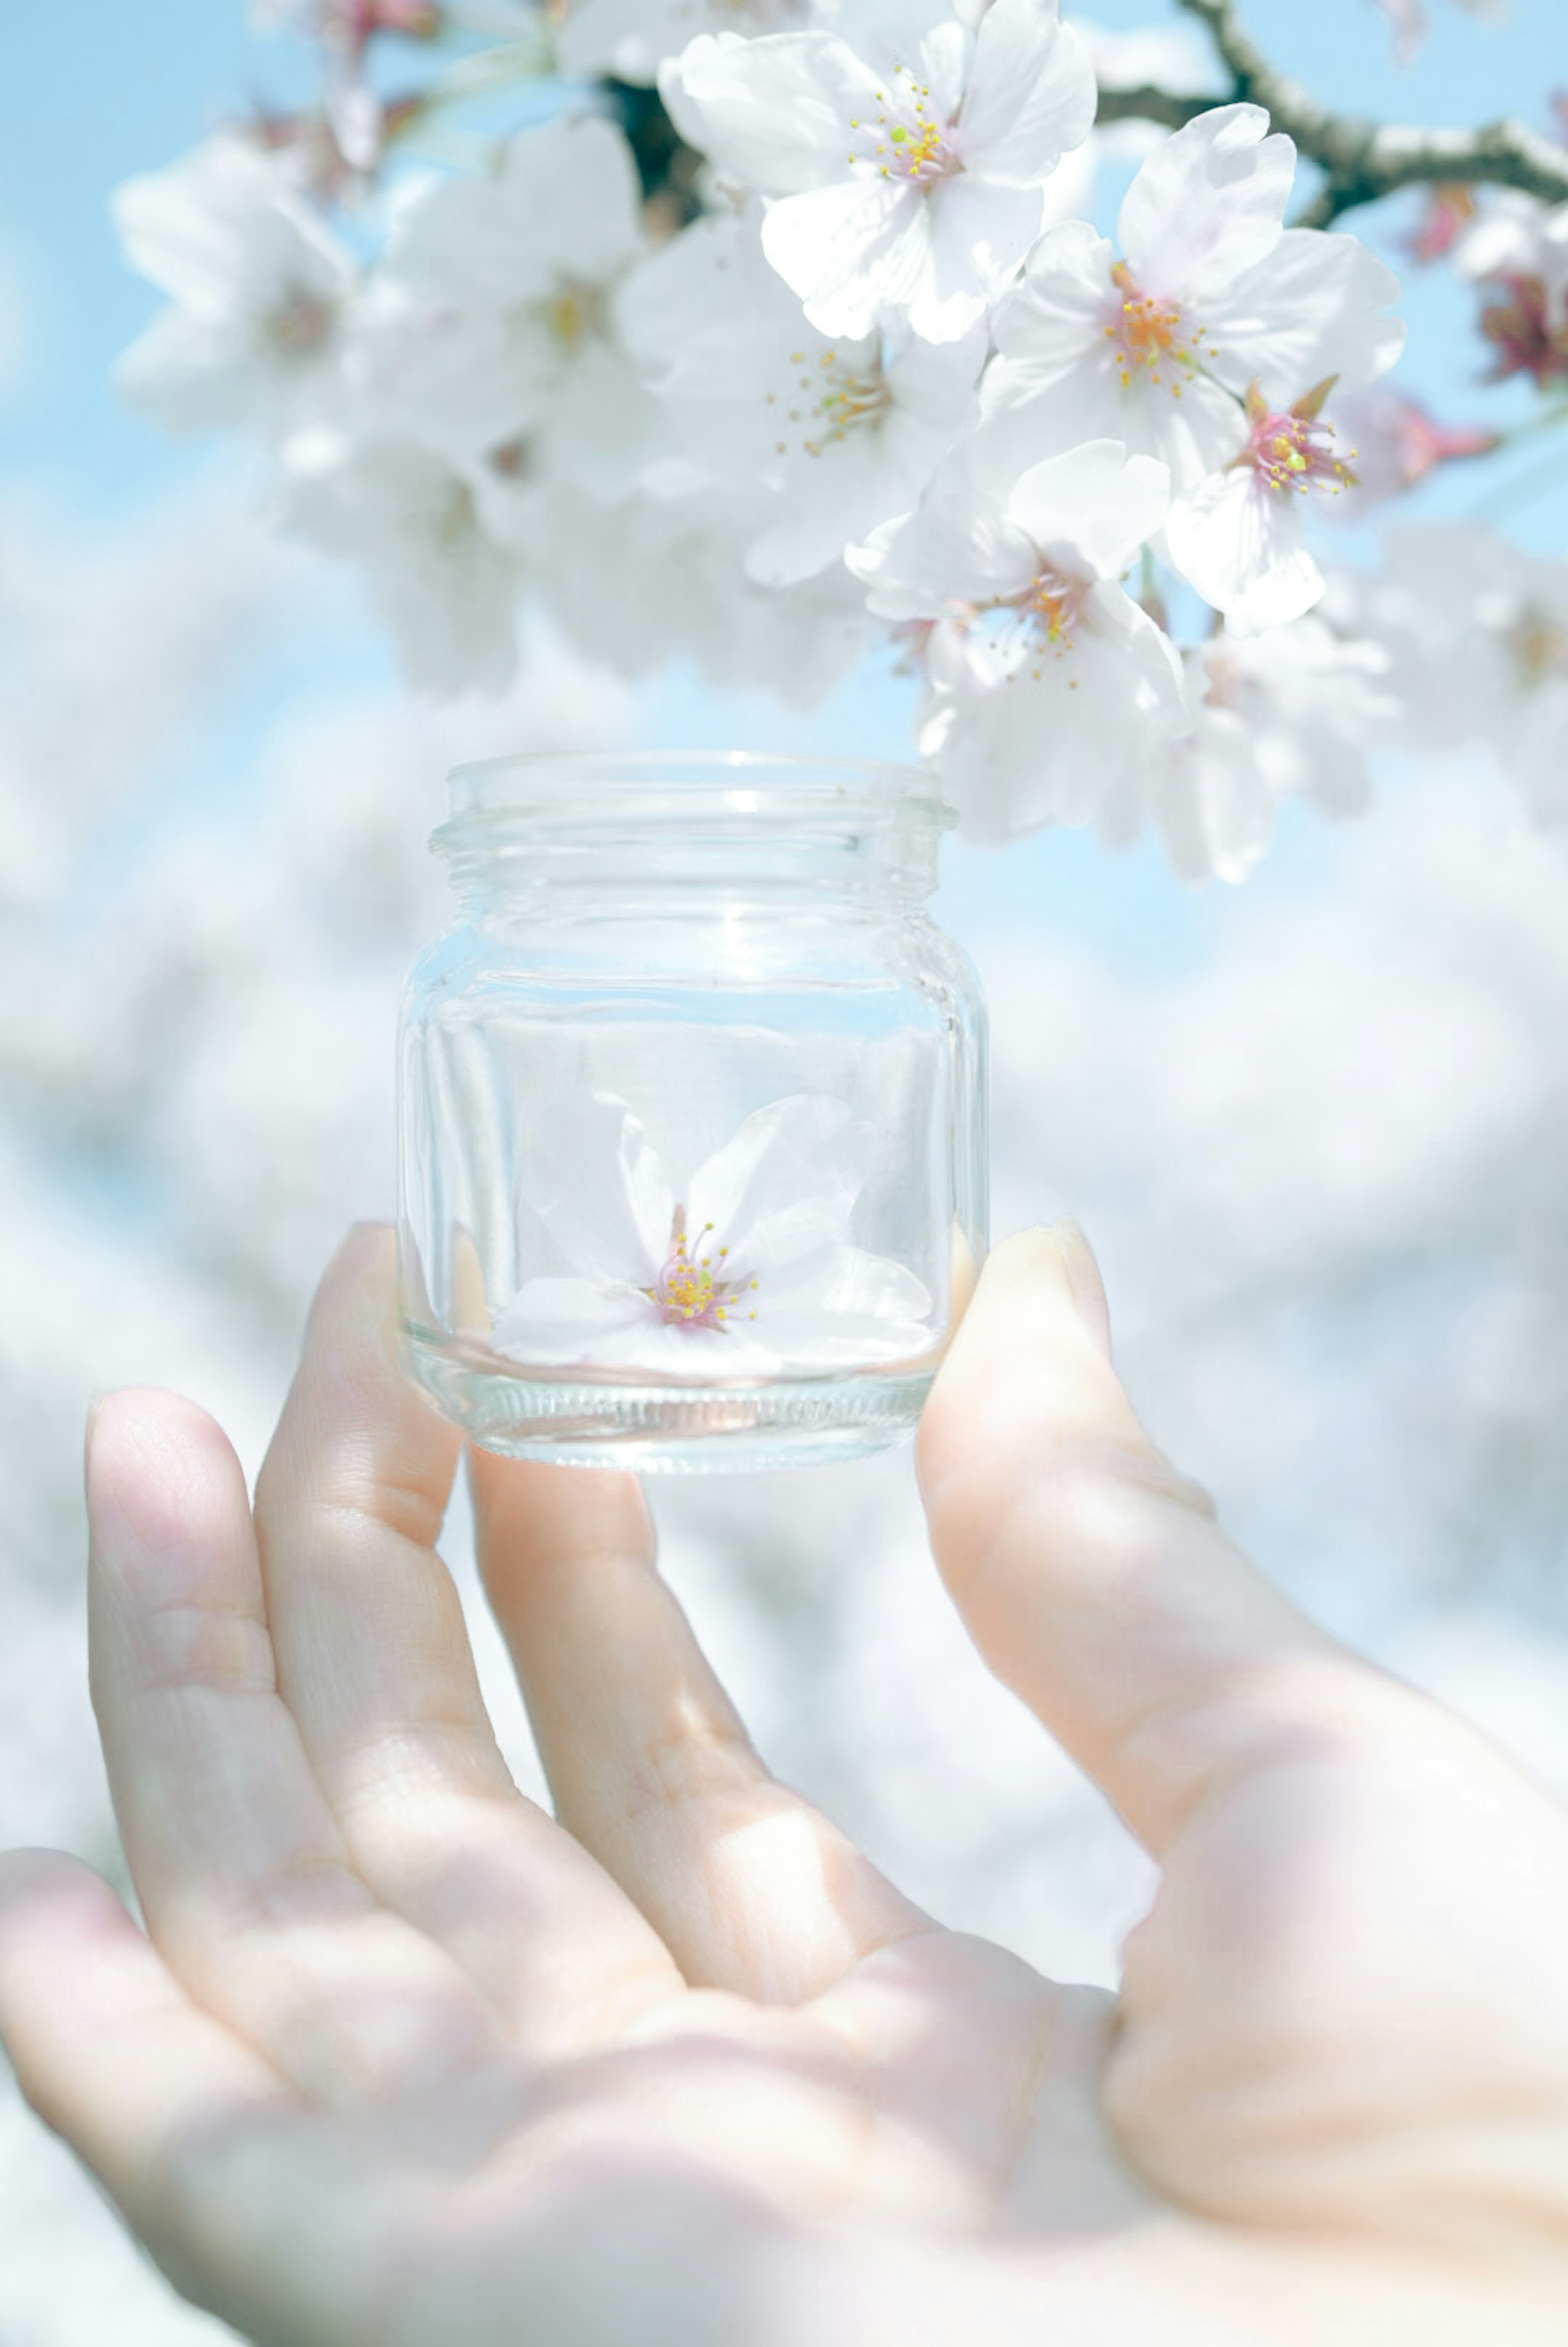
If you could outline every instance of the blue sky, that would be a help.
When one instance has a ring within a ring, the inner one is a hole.
[[[0,397],[1,474],[78,521],[112,523],[194,478],[213,457],[204,446],[167,441],[117,405],[107,380],[111,360],[151,313],[156,297],[121,265],[107,222],[107,195],[123,176],[168,161],[235,101],[260,96],[283,103],[310,88],[310,59],[300,43],[253,36],[241,0],[161,0],[154,11],[114,0],[87,0],[69,9],[12,8],[0,46],[0,261],[17,288],[16,354]],[[1411,67],[1395,67],[1385,24],[1369,0],[1250,0],[1247,25],[1271,55],[1328,100],[1389,118],[1461,123],[1511,110],[1544,128],[1549,89],[1568,83],[1568,21],[1560,0],[1513,0],[1502,27],[1433,0],[1431,39]],[[994,857],[961,852],[950,859],[949,912],[961,931],[1002,911],[1089,932],[1134,959],[1187,960],[1229,917],[1227,890],[1186,893],[1167,876],[1152,845],[1114,859],[1084,837],[1054,835]],[[806,720],[782,715],[765,701],[717,695],[679,676],[646,695],[640,730],[648,742],[732,743],[898,756],[907,748],[908,691],[868,675]],[[1481,359],[1465,298],[1436,274],[1407,275],[1408,379],[1441,413],[1457,419],[1475,411]],[[1456,469],[1422,509],[1495,512],[1511,532],[1547,551],[1568,539],[1568,468],[1541,444],[1480,476]],[[1288,820],[1284,839],[1247,892],[1319,885],[1334,853],[1331,835],[1305,814]],[[1107,26],[1147,24],[1168,13],[1139,0],[1099,0],[1092,14]],[[1410,214],[1407,204],[1357,217],[1356,225],[1390,253]],[[373,672],[382,656],[368,640],[361,658],[345,646],[343,659]]]

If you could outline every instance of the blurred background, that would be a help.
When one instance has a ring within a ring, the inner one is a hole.
[[[403,969],[446,916],[426,842],[455,755],[594,742],[904,753],[914,688],[877,669],[806,714],[670,673],[632,691],[539,635],[508,698],[440,709],[407,699],[348,581],[271,534],[244,456],[163,440],[114,403],[107,370],[157,304],[117,259],[106,202],[121,178],[166,164],[238,103],[300,99],[312,75],[305,46],[259,37],[238,0],[89,1],[69,11],[12,8],[0,36],[0,1842],[54,1842],[120,1873],[86,1687],[79,1431],[91,1391],[131,1381],[176,1386],[219,1415],[253,1472],[287,1382],[311,1287],[349,1220],[392,1211],[392,1026]],[[1532,829],[1505,777],[1477,753],[1381,764],[1371,813],[1339,825],[1297,809],[1245,887],[1184,890],[1149,841],[1119,855],[1065,832],[996,853],[951,847],[939,916],[977,959],[992,999],[995,1048],[995,1231],[1073,1210],[1101,1253],[1125,1378],[1154,1431],[1268,1568],[1319,1618],[1471,1715],[1568,1796],[1568,839]],[[1069,1977],[1108,1980],[1150,1872],[1103,1804],[971,1656],[933,1578],[906,1454],[791,1479],[728,1478],[656,1491],[667,1566],[770,1761],[840,1819],[923,1903]],[[160,2347],[229,2333],[181,2307],[0,2076],[0,2340],[5,2347]],[[1465,123],[1509,109],[1539,122],[1568,62],[1557,0],[1516,0],[1502,23],[1444,6],[1405,67],[1370,0],[1251,0],[1247,23],[1268,50],[1329,99],[1387,116]],[[1473,475],[1458,466],[1420,492],[1419,511],[1482,516],[1546,554],[1568,545],[1568,472],[1542,442]],[[1418,275],[1402,380],[1461,421],[1485,364],[1461,289]],[[498,1644],[476,1602],[474,1632],[503,1737],[531,1789],[538,1776]],[[1352,224],[1399,267],[1416,207],[1401,199]],[[466,1524],[453,1519],[446,1552],[471,1598]],[[1158,20],[1156,7],[1100,4],[1107,26]]]

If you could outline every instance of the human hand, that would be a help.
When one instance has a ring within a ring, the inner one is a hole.
[[[235,1456],[210,1419],[164,1394],[111,1396],[88,1441],[93,1683],[116,1804],[148,1937],[87,1869],[43,1852],[0,1864],[0,2026],[30,2100],[90,2165],[179,2288],[268,2347],[874,2347],[881,2340],[1156,2347],[1186,2340],[1512,2347],[1568,2333],[1568,1815],[1447,1714],[1335,1647],[1252,1573],[1139,1430],[1109,1365],[1104,1301],[1089,1254],[1072,1230],[1016,1239],[991,1258],[926,1412],[918,1455],[938,1561],[982,1652],[1107,1790],[1164,1870],[1156,1907],[1130,1940],[1121,2000],[1052,1985],[1003,1950],[940,1930],[819,1815],[768,1777],[661,1582],[635,1483],[472,1456],[481,1565],[520,1676],[561,1822],[522,1799],[494,1747],[453,1589],[433,1549],[460,1447],[394,1368],[390,1242],[361,1231],[329,1272],[251,1514]]]

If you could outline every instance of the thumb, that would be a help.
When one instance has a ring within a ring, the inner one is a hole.
[[[923,1413],[916,1453],[935,1557],[981,1654],[1104,1788],[1134,1830],[1157,1853],[1220,1773],[1232,1773],[1300,1728],[1361,1667],[1298,1614],[1218,1530],[1207,1495],[1172,1468],[1144,1431],[1111,1365],[1104,1288],[1084,1235],[1072,1223],[1014,1236],[991,1255]]]

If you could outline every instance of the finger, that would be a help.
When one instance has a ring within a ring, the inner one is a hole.
[[[653,1532],[639,1487],[631,1477],[520,1462],[475,1450],[470,1457],[479,1556],[488,1592],[513,1655],[559,1818],[647,1915],[689,1982],[782,2003],[797,2003],[823,1990],[861,1955],[929,1922],[828,1820],[769,1776],[655,1565]]]
[[[1217,1778],[1300,1727],[1358,1665],[1291,1607],[1218,1530],[1207,1495],[1174,1471],[1145,1434],[1111,1366],[1105,1298],[1092,1255],[1074,1225],[1015,1236],[992,1255],[926,1407],[916,1452],[936,1558],[947,1584],[984,1657],[1107,1792],[1134,1829],[1157,1851]]]
[[[257,1486],[256,1523],[280,1686],[355,1865],[382,1901],[453,1953],[516,2038],[536,2051],[557,2050],[586,2031],[600,2035],[682,1985],[667,1949],[599,1867],[513,1784],[484,1705],[459,1597],[435,1546],[461,1441],[405,1380],[395,1361],[392,1235],[369,1225],[353,1233],[325,1276],[312,1311],[301,1364]]]
[[[221,1431],[193,1405],[164,1393],[112,1394],[100,1408],[88,1443],[89,1622],[93,1690],[115,1806],[134,1881],[154,1940],[195,1999],[239,2032],[301,2088],[334,2104],[415,2088],[477,2051],[491,2035],[484,2004],[453,1961],[379,1904],[355,1871],[277,1691],[243,1474]]]
[[[359,2192],[361,2241],[372,2227],[378,2197],[360,2150],[292,2101],[276,2070],[190,2000],[107,1885],[87,1867],[52,1852],[25,1851],[0,1858],[0,2034],[29,2103],[87,2164],[178,2287],[251,2336],[322,2337],[321,2304],[342,2297],[353,2233],[319,2221]]]

